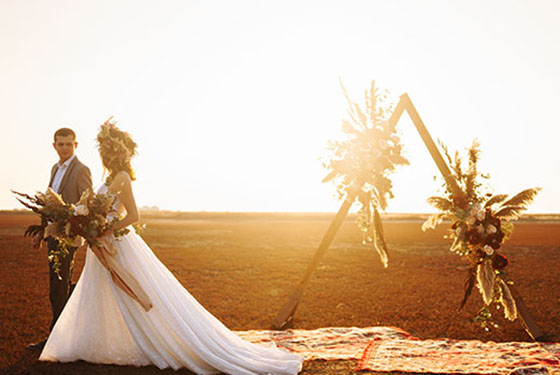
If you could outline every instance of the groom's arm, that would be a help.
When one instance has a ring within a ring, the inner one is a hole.
[[[82,193],[86,190],[93,190],[92,183],[91,173],[88,167],[84,166],[81,168],[80,172],[77,178],[77,188],[79,197],[81,197]]]

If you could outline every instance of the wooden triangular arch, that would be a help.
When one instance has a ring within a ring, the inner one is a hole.
[[[296,289],[280,309],[272,324],[273,329],[283,329],[290,323],[298,306],[304,290],[311,278],[324,254],[329,247],[334,237],[352,205],[361,186],[357,186],[348,195],[334,218],[331,222],[327,230]],[[458,197],[464,194],[453,177],[448,166],[434,142],[408,95],[404,93],[400,98],[388,121],[393,128],[406,110],[446,182]],[[511,284],[510,289],[514,298],[523,323],[526,330],[533,340],[538,341],[544,339],[544,333],[535,322],[518,292]]]

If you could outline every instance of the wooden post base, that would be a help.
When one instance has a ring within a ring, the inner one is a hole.
[[[521,296],[513,284],[508,286],[515,300],[518,312],[518,316],[521,320],[524,326],[525,330],[531,338],[535,341],[541,342],[546,341],[546,337],[544,333],[536,323],[530,313]]]

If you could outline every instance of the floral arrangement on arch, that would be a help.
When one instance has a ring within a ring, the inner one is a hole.
[[[477,168],[480,152],[479,142],[474,141],[468,149],[468,167],[463,170],[462,159],[457,151],[452,159],[447,148],[440,143],[452,170],[452,175],[462,192],[455,192],[448,184],[444,184],[445,190],[444,196],[433,196],[427,199],[429,203],[440,211],[429,217],[422,226],[422,230],[433,229],[445,219],[449,219],[452,223],[447,237],[453,240],[450,250],[467,259],[470,265],[466,281],[464,294],[460,309],[464,307],[475,285],[481,293],[484,305],[475,319],[486,329],[493,323],[489,307],[493,304],[503,307],[505,317],[510,320],[517,319],[517,308],[506,278],[507,257],[501,253],[502,244],[512,235],[513,223],[533,200],[540,188],[527,189],[508,199],[508,195],[484,193],[484,186],[478,179],[490,177],[478,172]]]
[[[392,182],[388,176],[400,165],[407,165],[408,161],[402,154],[403,148],[396,131],[395,124],[390,124],[388,118],[392,110],[392,105],[388,101],[386,92],[381,93],[372,80],[370,88],[365,91],[365,105],[363,110],[357,103],[353,103],[341,82],[341,87],[348,104],[347,112],[349,119],[342,120],[342,129],[346,136],[344,141],[329,141],[328,149],[330,154],[329,161],[322,164],[329,172],[322,182],[335,182],[339,199],[357,199],[361,206],[358,215],[358,223],[362,231],[364,244],[372,244],[379,254],[384,267],[388,267],[388,253],[379,212],[386,209],[387,199],[393,197],[392,188]]]
[[[33,196],[13,191],[18,197],[18,201],[41,217],[41,225],[30,225],[26,230],[25,236],[39,235],[43,238],[52,237],[58,240],[60,245],[57,250],[49,249],[48,258],[53,265],[54,271],[59,274],[62,259],[69,253],[68,248],[82,245],[84,239],[90,247],[100,246],[98,239],[118,221],[118,214],[109,220],[109,214],[114,213],[113,208],[115,197],[111,194],[96,194],[89,190],[84,191],[79,201],[75,204],[66,203],[59,194],[49,187],[46,193],[38,193]],[[116,237],[127,234],[130,229],[124,228],[114,232]]]

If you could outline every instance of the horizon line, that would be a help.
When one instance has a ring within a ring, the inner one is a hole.
[[[337,211],[228,211],[230,210],[218,211],[194,210],[190,211],[161,209],[157,208],[139,208],[139,211],[145,213],[166,213],[179,214],[183,213],[188,214],[336,214]],[[380,215],[411,215],[424,216],[432,215],[436,212],[392,212],[389,211],[385,212],[380,212]],[[0,208],[0,214],[5,213],[26,213],[36,215],[34,212],[24,208],[18,208],[8,209]],[[544,216],[559,216],[560,212],[524,212],[520,217],[533,215]],[[348,216],[352,215],[356,215],[359,213],[353,212],[347,214]]]

